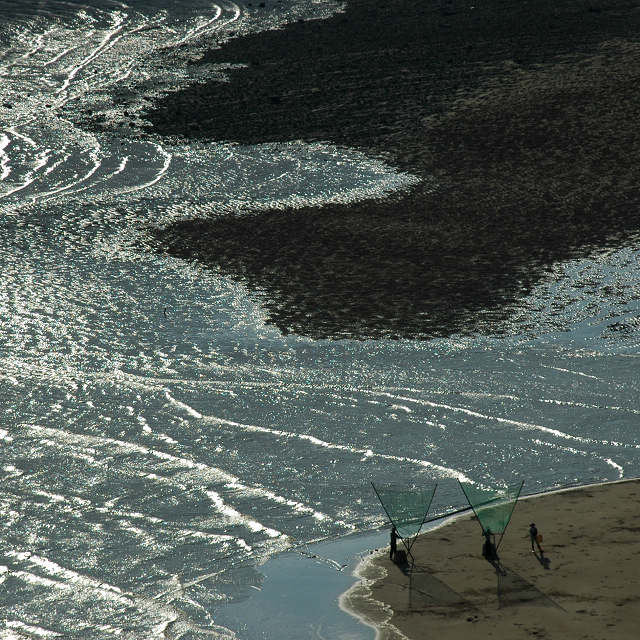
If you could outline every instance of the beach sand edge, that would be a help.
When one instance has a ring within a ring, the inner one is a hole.
[[[418,538],[413,550],[417,563],[411,578],[390,561],[386,550],[365,558],[354,572],[359,581],[340,598],[340,607],[377,630],[376,640],[420,639],[428,633],[445,640],[459,640],[472,634],[492,638],[555,638],[588,640],[637,638],[635,622],[640,616],[639,578],[640,556],[640,527],[633,524],[640,488],[640,479],[635,478],[552,491],[523,497],[518,503],[499,550],[504,575],[500,575],[481,555],[482,538],[480,525],[469,512],[448,519]],[[543,535],[544,556],[531,552],[528,531],[529,522],[536,522]]]

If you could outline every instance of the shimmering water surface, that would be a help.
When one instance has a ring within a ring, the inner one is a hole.
[[[223,77],[223,67],[188,67],[207,46],[244,31],[271,28],[299,18],[319,18],[341,9],[336,3],[318,1],[282,2],[270,8],[195,0],[142,2],[40,0],[32,2],[0,0],[0,321],[0,479],[0,638],[252,638],[257,631],[225,614],[226,627],[215,614],[223,603],[245,599],[262,587],[261,563],[278,552],[380,526],[384,520],[368,482],[439,483],[437,503],[441,511],[463,505],[457,479],[492,485],[525,478],[528,493],[559,485],[634,476],[640,473],[638,354],[640,295],[639,247],[631,246],[553,268],[544,282],[515,308],[493,336],[426,341],[317,341],[280,333],[266,322],[258,300],[241,286],[199,266],[145,252],[143,228],[187,218],[378,196],[412,185],[417,180],[355,150],[298,142],[250,147],[157,140],[138,134],[139,115],[150,98],[202,75]]]

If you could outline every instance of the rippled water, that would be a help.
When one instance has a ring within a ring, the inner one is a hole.
[[[245,597],[261,584],[260,562],[277,551],[378,526],[384,519],[369,487],[369,480],[438,484],[438,509],[461,506],[458,478],[491,485],[524,478],[529,492],[557,485],[638,475],[638,365],[640,290],[639,247],[631,247],[556,266],[493,336],[429,341],[315,341],[281,333],[264,322],[260,303],[239,285],[198,266],[146,253],[141,229],[196,215],[209,216],[382,195],[416,181],[354,150],[297,142],[249,147],[157,140],[138,134],[139,114],[149,98],[194,78],[196,70],[187,66],[211,41],[337,10],[330,2],[281,3],[268,9],[191,0],[184,2],[10,2],[0,0],[0,263],[3,278],[0,293],[1,504],[0,531],[0,635],[4,638],[59,637],[104,638],[243,638],[242,630],[218,626],[215,613],[219,604]],[[198,74],[223,76],[223,68],[197,68]]]

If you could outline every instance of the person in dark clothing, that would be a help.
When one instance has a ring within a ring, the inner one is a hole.
[[[492,539],[492,534],[491,529],[487,528],[484,532],[485,541],[483,545],[482,554],[490,563],[495,563],[498,559],[496,546]]]
[[[534,522],[530,524],[529,532],[531,544],[531,551],[535,553],[534,544],[535,544],[539,551],[541,556],[543,555],[544,551],[540,543],[542,540],[542,536],[539,532]]]
[[[393,560],[397,549],[397,544],[398,534],[395,526],[392,526],[390,537],[390,559]]]
[[[506,573],[505,569],[502,567],[495,542],[495,537],[490,528],[488,528],[482,532],[486,540],[483,544],[482,553],[483,557],[494,567],[497,573],[504,576]]]

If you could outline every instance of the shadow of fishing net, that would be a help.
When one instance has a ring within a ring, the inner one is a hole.
[[[532,584],[513,571],[503,566],[503,572],[498,574],[498,584],[497,589],[499,605],[500,608],[512,606],[531,606],[550,607],[562,609],[558,604]]]
[[[412,611],[440,609],[452,609],[470,611],[476,608],[461,595],[444,582],[437,578],[425,567],[415,565],[409,576],[409,607]]]

